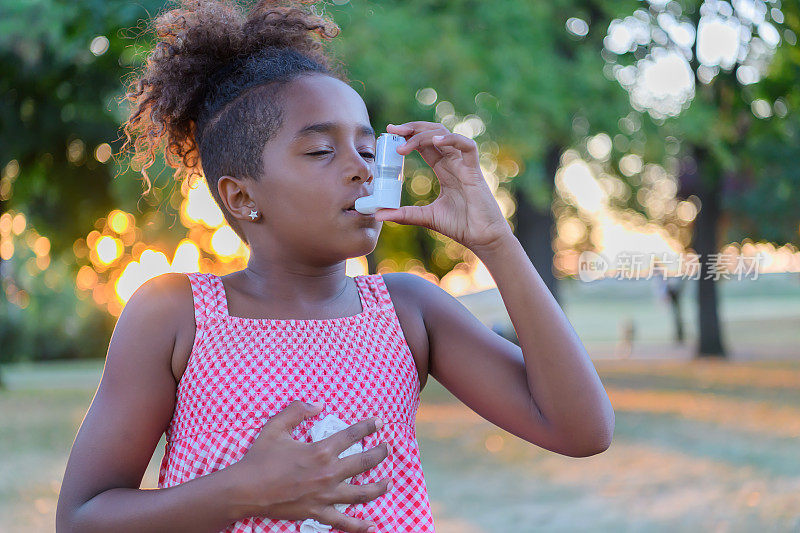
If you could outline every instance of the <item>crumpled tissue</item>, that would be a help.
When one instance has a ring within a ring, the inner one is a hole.
[[[334,415],[329,414],[315,423],[310,430],[312,441],[315,442],[326,438],[350,426]],[[332,526],[327,524],[323,524],[313,519],[307,519],[301,523],[299,533],[324,533],[331,530]],[[363,451],[363,447],[361,443],[357,442],[338,455],[339,459]],[[339,512],[343,512],[351,504],[345,503],[334,504],[334,508]],[[352,477],[343,480],[349,483]]]

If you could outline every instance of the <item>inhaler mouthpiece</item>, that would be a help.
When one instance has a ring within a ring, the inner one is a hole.
[[[399,135],[387,133],[382,133],[377,141],[376,150],[376,173],[373,181],[374,191],[372,195],[367,196],[356,199],[355,209],[362,214],[372,214],[382,208],[399,208],[400,204],[402,188],[404,156],[396,152],[398,147],[405,143],[405,139]]]

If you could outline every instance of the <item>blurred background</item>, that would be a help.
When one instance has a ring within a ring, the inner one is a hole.
[[[431,378],[422,393],[417,432],[437,530],[472,532],[571,531],[800,531],[800,173],[800,4],[795,0],[453,0],[335,0],[315,6],[343,28],[333,47],[367,106],[374,129],[412,120],[436,121],[478,143],[484,176],[520,242],[582,339],[606,387],[617,415],[614,442],[606,452],[589,458],[568,458],[533,446],[481,419]],[[0,531],[52,531],[59,487],[73,438],[97,388],[111,331],[128,297],[146,280],[166,272],[210,271],[221,275],[245,268],[249,251],[225,222],[203,181],[177,182],[162,161],[148,170],[154,185],[148,190],[124,152],[120,127],[127,113],[122,84],[154,45],[145,25],[165,4],[160,0],[0,1]],[[347,275],[397,271],[412,272],[442,286],[498,334],[517,340],[491,275],[469,250],[434,231],[386,222],[374,253],[347,261]],[[427,204],[439,195],[436,176],[416,152],[406,158],[403,204]],[[141,486],[156,487],[163,437]]]

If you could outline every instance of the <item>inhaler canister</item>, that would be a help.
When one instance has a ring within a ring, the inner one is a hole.
[[[376,172],[373,182],[374,189],[372,195],[367,196],[356,199],[355,209],[362,214],[372,214],[382,208],[399,208],[401,197],[403,178],[404,155],[397,153],[397,148],[406,142],[402,136],[383,132],[377,140],[376,149]]]

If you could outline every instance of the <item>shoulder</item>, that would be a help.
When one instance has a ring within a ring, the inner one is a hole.
[[[164,317],[170,316],[173,312],[190,309],[194,310],[191,284],[188,276],[183,273],[165,273],[146,280],[136,289],[125,307],[132,305],[140,307],[147,307],[151,312]]]
[[[425,285],[436,286],[423,278],[414,274],[401,272],[381,274],[387,289],[407,343],[416,363],[420,376],[420,391],[424,387],[427,379],[428,371],[429,350],[428,333],[423,313],[423,304],[420,297],[424,292]]]
[[[445,338],[452,336],[463,336],[467,329],[480,329],[481,322],[474,316],[460,300],[438,285],[420,276],[408,273],[391,274],[392,280],[387,282],[387,286],[391,284],[401,296],[401,299],[418,310],[429,340],[430,350],[430,358],[433,358],[433,344],[436,339]]]
[[[194,342],[196,326],[192,288],[188,275],[184,273],[165,273],[149,279],[136,289],[124,308],[123,313],[128,313],[134,321],[148,323],[163,336],[170,336],[173,340],[173,347],[169,363],[173,371],[173,376],[179,380]]]
[[[453,299],[453,297],[442,288],[421,276],[412,273],[404,272],[394,272],[383,275],[386,285],[392,295],[394,301],[394,293],[398,294],[401,299],[419,309],[424,320],[426,313],[434,312],[437,303],[448,298]]]
[[[425,286],[435,286],[435,285],[418,275],[406,272],[392,272],[381,275],[395,305],[410,305],[422,311],[422,299],[427,291]]]

